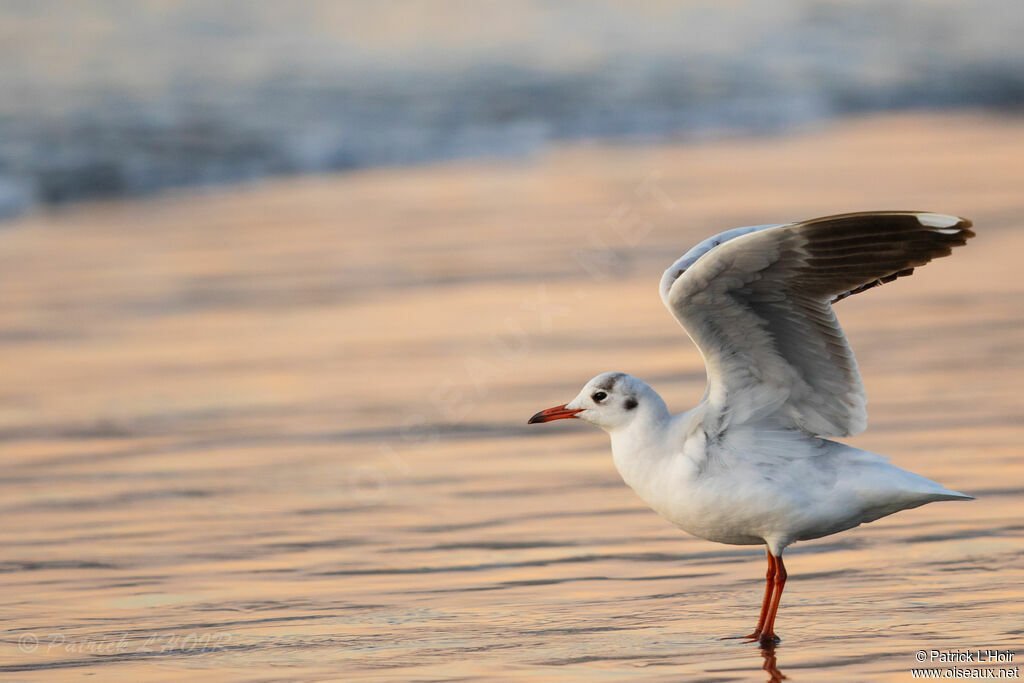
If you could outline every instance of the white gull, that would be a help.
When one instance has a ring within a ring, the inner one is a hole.
[[[906,211],[883,211],[846,214],[781,225],[753,226],[726,231],[698,244],[666,270],[660,286],[662,300],[700,349],[707,369],[707,391],[697,408],[673,416],[660,396],[643,381],[623,373],[604,373],[592,379],[570,403],[534,414],[530,424],[575,417],[600,427],[610,434],[615,466],[626,483],[661,516],[695,536],[721,543],[766,546],[768,569],[760,617],[749,639],[769,648],[778,641],[773,627],[787,575],[781,554],[791,543],[827,536],[900,511],[936,501],[973,499],[917,474],[895,467],[883,456],[827,439],[860,433],[866,426],[866,397],[854,356],[831,308],[835,301],[912,273],[914,268],[946,255],[973,235],[970,220],[941,214]]]

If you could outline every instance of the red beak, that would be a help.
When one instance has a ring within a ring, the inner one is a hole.
[[[540,423],[569,418],[575,418],[578,413],[582,412],[583,409],[567,409],[565,405],[561,405],[538,412],[528,420],[528,424]]]

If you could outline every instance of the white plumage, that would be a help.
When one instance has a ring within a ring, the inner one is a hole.
[[[788,224],[739,228],[718,234],[691,249],[665,272],[660,285],[661,298],[701,351],[708,373],[707,392],[696,408],[674,416],[657,393],[640,379],[621,373],[605,373],[592,379],[570,403],[535,414],[530,423],[575,417],[604,428],[611,436],[614,463],[626,483],[651,507],[675,525],[699,537],[728,544],[765,544],[770,569],[760,619],[750,638],[769,648],[775,644],[774,620],[787,574],[780,555],[790,543],[826,536],[893,513],[935,501],[971,499],[933,481],[890,464],[887,458],[824,438],[858,433],[867,426],[866,396],[854,356],[832,310],[833,302],[905,275],[934,258],[944,256],[972,236],[969,220],[942,214],[894,211],[847,214]]]

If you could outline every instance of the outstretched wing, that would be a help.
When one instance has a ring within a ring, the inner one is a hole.
[[[904,211],[849,213],[784,225],[738,228],[710,238],[687,253],[665,272],[660,286],[663,301],[700,349],[707,367],[708,389],[705,399],[705,426],[720,431],[729,426],[763,420],[821,436],[843,436],[858,433],[866,427],[866,398],[856,361],[832,309],[832,302],[913,272],[914,268],[946,255],[973,235],[970,220],[939,214]]]

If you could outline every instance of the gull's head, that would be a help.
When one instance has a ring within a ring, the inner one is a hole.
[[[562,419],[575,418],[595,425],[609,432],[624,428],[632,422],[645,402],[661,401],[646,383],[625,373],[610,372],[599,375],[588,382],[574,399],[566,404],[541,411],[532,416],[528,422],[532,424]]]

